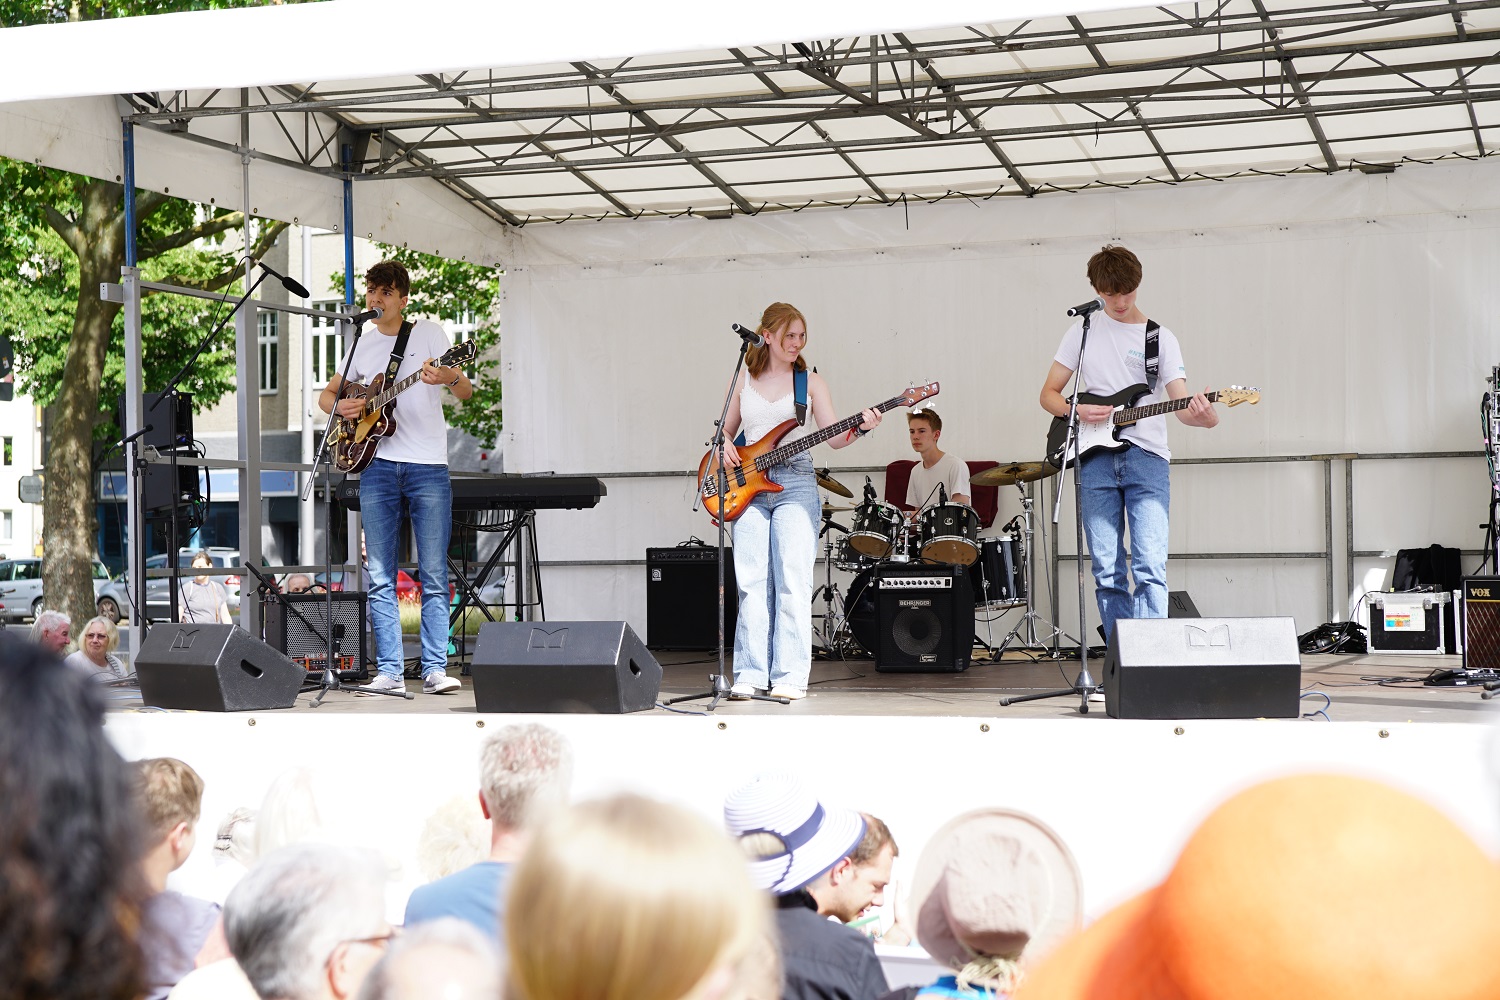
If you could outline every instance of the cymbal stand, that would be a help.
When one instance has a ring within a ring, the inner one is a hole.
[[[846,604],[843,595],[832,577],[834,565],[834,531],[849,534],[848,529],[834,521],[830,513],[825,510],[822,515],[822,526],[819,537],[824,538],[823,553],[825,565],[825,582],[814,591],[812,601],[815,606],[820,599],[825,603],[821,626],[814,626],[814,655],[821,651],[831,658],[839,654],[838,641],[848,630],[848,622],[842,610]]]
[[[1022,505],[1023,537],[1022,554],[1025,561],[1026,588],[1025,603],[1026,611],[996,649],[994,655],[997,660],[1015,642],[1018,649],[1048,650],[1048,642],[1053,642],[1054,652],[1056,648],[1055,640],[1060,636],[1071,638],[1063,629],[1041,616],[1037,611],[1034,597],[1035,591],[1035,556],[1033,511],[1034,499],[1020,482],[1016,484]],[[1045,625],[1046,637],[1041,639],[1037,626],[1038,621]]]

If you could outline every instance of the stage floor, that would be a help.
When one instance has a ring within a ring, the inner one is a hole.
[[[1086,716],[1078,712],[1079,699],[1071,696],[1004,707],[998,701],[1003,697],[1070,686],[1078,671],[1078,660],[1032,659],[1026,654],[1012,652],[999,662],[978,662],[962,673],[878,673],[871,659],[815,660],[808,699],[786,705],[754,701],[720,701],[716,715],[943,717],[1070,718],[1107,719],[1103,702],[1092,703]],[[1326,694],[1331,703],[1325,710],[1332,721],[1388,723],[1407,722],[1489,722],[1500,702],[1483,701],[1476,687],[1425,686],[1419,681],[1433,670],[1461,668],[1461,656],[1372,654],[1368,655],[1303,655],[1302,688]],[[407,681],[416,696],[412,701],[340,691],[328,694],[319,713],[393,714],[476,713],[471,677],[463,677],[463,690],[449,695],[423,696],[418,681]],[[713,653],[659,651],[655,654],[663,666],[662,700],[707,690],[717,660]],[[126,687],[116,689],[116,707],[122,711],[143,710],[138,689]],[[676,705],[677,712],[703,712],[707,699]],[[305,693],[288,712],[300,712],[310,707],[315,693]],[[1324,708],[1322,697],[1304,697],[1304,712]],[[1103,657],[1089,660],[1095,679],[1102,675]],[[641,715],[665,716],[671,710],[658,707]]]

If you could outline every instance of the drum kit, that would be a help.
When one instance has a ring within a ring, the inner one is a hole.
[[[1043,648],[1037,637],[1032,577],[1034,548],[1033,499],[1025,485],[1057,473],[1057,468],[1044,462],[1020,462],[992,467],[970,477],[974,486],[1017,486],[1023,511],[995,537],[980,537],[981,519],[971,505],[949,501],[931,504],[910,516],[898,506],[879,500],[867,476],[862,503],[836,506],[824,498],[820,534],[826,579],[814,594],[814,602],[825,605],[821,625],[814,628],[815,653],[837,657],[869,655],[878,632],[873,584],[879,568],[888,564],[917,562],[968,567],[977,613],[1025,607],[1027,612],[999,645],[992,648],[995,659],[1017,639],[1028,648]],[[824,469],[816,471],[819,489],[853,500],[852,492]],[[833,579],[834,568],[855,574],[846,597]],[[839,513],[853,513],[851,528],[833,518]]]

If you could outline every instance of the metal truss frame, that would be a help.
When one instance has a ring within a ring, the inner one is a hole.
[[[349,179],[429,177],[506,226],[588,219],[692,215],[715,217],[811,207],[1023,195],[1098,187],[1224,179],[1249,174],[1395,169],[1403,161],[1491,155],[1486,132],[1500,127],[1500,0],[1211,0],[1203,2],[1009,24],[974,26],[594,63],[237,90],[132,95],[127,122],[266,160]]]

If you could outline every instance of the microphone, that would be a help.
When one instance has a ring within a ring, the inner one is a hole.
[[[271,276],[278,279],[287,290],[297,296],[305,299],[311,297],[307,288],[300,283],[289,277],[281,275],[261,260],[255,260],[255,263]]]
[[[756,347],[765,345],[765,340],[764,336],[744,327],[737,323],[731,323],[731,329],[749,346]]]
[[[358,326],[370,320],[379,320],[383,315],[383,309],[380,307],[373,308],[356,314],[349,319],[353,325]]]
[[[122,447],[129,444],[143,435],[152,431],[155,427],[150,424],[146,424],[135,432],[130,434],[122,439],[118,444]]]
[[[941,481],[938,485],[939,501],[940,506],[948,504],[948,498],[944,484]]]
[[[1097,297],[1083,304],[1067,309],[1066,314],[1071,317],[1080,316],[1085,316],[1098,310],[1104,307],[1103,300]]]
[[[865,482],[863,494],[866,501],[874,501],[877,497],[872,485],[871,478],[867,475],[865,478]]]

